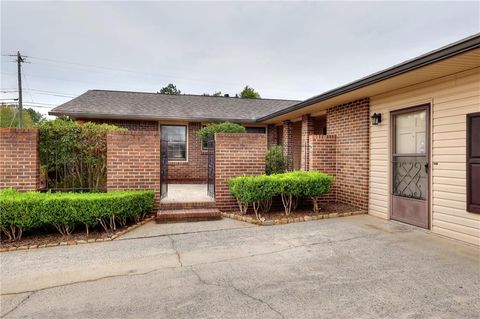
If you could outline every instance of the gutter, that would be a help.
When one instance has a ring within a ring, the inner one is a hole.
[[[432,51],[410,60],[401,63],[389,68],[365,77],[345,85],[326,92],[289,107],[257,119],[257,123],[267,120],[292,112],[313,104],[333,98],[341,95],[385,80],[420,68],[432,64],[475,49],[480,48],[480,32],[469,37]]]

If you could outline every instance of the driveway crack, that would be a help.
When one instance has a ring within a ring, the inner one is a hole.
[[[201,283],[208,286],[214,286],[224,288],[231,289],[240,294],[244,296],[262,304],[269,308],[272,311],[284,319],[285,317],[281,312],[276,309],[271,305],[267,302],[260,298],[253,296],[249,294],[245,291],[237,287],[230,283],[226,284],[228,285],[223,285],[214,283],[210,283],[203,279],[197,271],[192,267],[188,267]]]
[[[179,262],[180,267],[183,267],[183,265],[180,253],[177,248],[175,244],[175,241],[172,236],[168,235],[167,237],[169,238],[171,242],[171,246],[174,251],[175,251],[177,258],[178,264]]]
[[[35,294],[36,291],[32,291],[34,292],[29,292],[27,296],[23,299],[14,307],[10,310],[1,316],[4,318],[13,312],[21,306],[26,303],[29,298],[34,294]]]

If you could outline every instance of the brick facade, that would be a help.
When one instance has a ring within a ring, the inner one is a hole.
[[[115,131],[107,133],[107,190],[146,189],[154,189],[156,196],[156,206],[158,207],[160,196],[160,138],[158,132],[146,131]]]
[[[77,119],[77,121],[82,122],[91,122],[99,124],[104,124],[102,123],[108,124],[115,125],[119,127],[134,131],[158,131],[158,121],[134,120],[110,119]]]
[[[369,99],[367,98],[332,107],[327,110],[327,134],[336,136],[336,186],[337,200],[364,209],[368,209],[369,161]]]
[[[308,157],[309,163],[308,165],[310,170],[317,170],[328,174],[336,178],[336,169],[337,171],[336,162],[336,136],[326,135],[309,135],[309,143],[310,147]],[[322,200],[328,202],[335,202],[337,198],[336,197],[336,187],[334,182],[333,190],[328,194],[323,196]]]
[[[2,128],[0,128],[0,189],[5,188],[13,188],[22,191],[28,191],[37,190],[39,186],[40,167],[38,146],[39,138],[39,133],[38,129]]]
[[[237,202],[230,193],[228,187],[228,179],[232,177],[246,175],[257,175],[265,173],[265,156],[267,148],[267,140],[264,134],[250,134],[246,133],[234,134],[223,133],[216,134],[215,143],[215,200],[218,208],[223,211],[233,211],[238,209]]]
[[[284,154],[287,158],[288,162],[287,167],[288,171],[293,169],[294,161],[293,156],[294,158],[294,151],[293,130],[293,122],[289,121],[285,121],[284,123],[283,121],[282,134],[282,142],[284,149]]]
[[[268,148],[270,148],[275,145],[278,145],[278,142],[277,129],[275,125],[268,125],[267,130],[267,144]]]
[[[308,170],[309,166],[309,161],[308,157],[309,149],[308,150],[309,144],[309,136],[314,134],[314,118],[308,114],[303,116],[302,115],[301,128],[301,147],[300,170]]]
[[[188,139],[187,161],[169,162],[168,174],[170,183],[207,183],[207,174],[208,151],[202,149],[202,141],[196,136],[197,131],[202,128],[202,124],[199,122],[190,122],[187,129]]]

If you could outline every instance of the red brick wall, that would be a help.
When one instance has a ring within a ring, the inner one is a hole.
[[[77,121],[86,122],[91,122],[101,124],[105,123],[106,124],[110,124],[115,125],[119,127],[129,129],[127,130],[142,131],[158,131],[158,121],[133,120],[109,119],[77,119]]]
[[[292,156],[293,164],[292,169],[295,170],[300,170],[301,168],[302,136],[302,123],[303,122],[299,121],[293,123],[292,134],[292,147],[291,145],[292,152]]]
[[[39,134],[38,129],[2,128],[0,128],[0,189],[5,188],[13,188],[22,191],[29,191],[38,189],[39,183],[39,175],[40,169],[38,148]]]
[[[275,125],[268,125],[267,130],[267,138],[268,148],[270,148],[272,146],[277,145],[278,142],[277,129]]]
[[[336,136],[336,158],[337,162],[336,177],[336,184],[337,200],[366,210],[368,206],[368,192],[369,178],[368,174],[369,164],[369,98],[363,99],[340,105],[327,109],[327,134]]]
[[[309,115],[302,116],[301,127],[301,146],[300,165],[300,169],[305,170],[309,170],[309,161],[308,157],[310,145],[309,144],[309,136],[314,135],[314,118]]]
[[[265,156],[267,148],[267,140],[264,134],[257,134],[239,133],[235,134],[229,133],[216,134],[215,143],[215,200],[217,207],[223,211],[232,211],[238,209],[237,202],[230,193],[228,187],[228,179],[232,177],[247,175],[257,175],[265,173]]]
[[[158,206],[160,198],[160,138],[158,132],[138,131],[116,131],[107,133],[107,190],[147,189],[151,189],[155,190],[156,198],[156,205]]]
[[[309,170],[315,170],[320,171],[330,175],[336,178],[336,136],[326,135],[310,135],[309,138],[310,149],[309,152]],[[323,196],[323,201],[330,202],[336,202],[336,188],[334,183],[332,190],[329,194]]]
[[[292,171],[294,162],[293,155],[294,142],[293,139],[293,122],[289,121],[285,121],[283,124],[282,129],[282,143],[284,150],[284,155],[286,156],[287,160],[287,169]]]
[[[201,129],[202,126],[200,122],[190,122],[188,125],[188,156],[188,161],[182,162],[169,162],[168,174],[170,183],[206,183],[207,179],[207,169],[208,153],[206,150],[202,150],[202,141],[196,136],[197,131]]]

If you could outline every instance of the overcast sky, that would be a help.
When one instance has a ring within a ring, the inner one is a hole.
[[[43,103],[47,107],[37,109],[47,113],[49,104],[58,105],[90,89],[107,89],[155,92],[168,83],[174,83],[184,93],[197,94],[219,92],[235,95],[247,84],[255,88],[265,98],[304,99],[473,34],[479,32],[480,14],[479,2],[343,2],[263,3],[211,2],[206,3],[114,2],[53,3],[49,2],[9,2],[1,1],[1,79],[2,99],[16,96],[17,82],[14,58],[3,56],[21,51],[30,63],[23,65],[24,75],[25,103]]]

